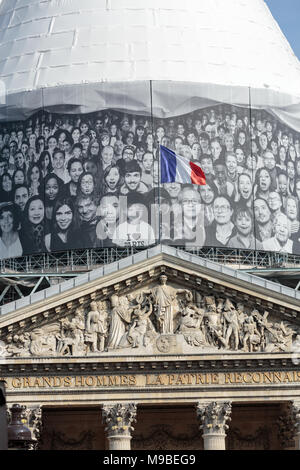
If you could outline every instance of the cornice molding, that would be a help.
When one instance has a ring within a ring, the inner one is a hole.
[[[96,357],[37,358],[19,358],[0,360],[0,376],[28,375],[29,372],[35,375],[46,375],[51,373],[60,374],[78,374],[85,375],[99,373],[115,374],[130,373],[138,374],[139,373],[162,373],[173,372],[178,373],[225,372],[254,371],[300,370],[300,367],[294,364],[292,353],[275,353],[271,354],[239,353],[238,355],[230,354],[211,355],[205,358],[201,354],[201,359],[194,356],[163,356],[160,358],[148,356],[144,357],[118,357],[104,358]]]

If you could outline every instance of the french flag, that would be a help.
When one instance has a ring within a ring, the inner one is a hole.
[[[184,184],[206,185],[206,180],[204,172],[198,164],[187,159],[179,155],[177,155],[171,150],[161,145],[160,148],[160,154],[161,160],[160,164],[161,174],[161,183],[167,183],[176,182]]]

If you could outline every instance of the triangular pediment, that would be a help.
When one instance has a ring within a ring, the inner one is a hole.
[[[0,330],[2,345],[2,355],[13,357],[117,356],[171,354],[223,353],[276,352],[291,351],[300,329],[299,315],[300,304],[296,291],[286,288],[283,293],[280,286],[169,247],[158,246],[66,282],[56,287],[57,292],[50,288],[26,300],[29,305],[14,304],[14,311],[9,312],[13,305],[9,305],[5,314],[0,317]]]

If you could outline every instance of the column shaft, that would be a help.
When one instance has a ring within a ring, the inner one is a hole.
[[[295,401],[292,403],[292,407],[294,422],[294,427],[295,431],[294,435],[295,443],[295,450],[300,450],[300,403],[299,401]]]
[[[226,434],[203,434],[204,446],[204,450],[226,450],[225,440],[226,436]]]
[[[300,450],[300,433],[296,433],[295,438],[295,450]]]
[[[131,448],[131,436],[110,436],[108,437],[109,445],[109,450],[130,450]]]

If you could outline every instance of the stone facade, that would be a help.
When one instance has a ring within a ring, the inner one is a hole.
[[[187,447],[191,441],[196,448],[210,449],[247,446],[268,448],[277,440],[277,448],[292,448],[299,445],[299,407],[300,373],[297,360],[300,326],[298,315],[300,308],[299,301],[287,295],[278,296],[270,291],[210,270],[169,255],[161,255],[90,282],[78,289],[74,288],[64,294],[0,317],[1,361],[1,376],[6,379],[8,407],[17,402],[26,408],[24,415],[35,441],[34,448],[96,448],[100,446],[112,449],[146,448],[161,435],[161,441],[175,449],[178,441]],[[139,425],[139,410],[146,406],[149,410],[157,405],[175,408],[185,406],[194,407],[193,426],[185,431],[173,430],[168,423],[149,423],[148,427],[141,429]],[[101,410],[102,424],[87,426],[74,435],[72,427],[59,430],[59,426],[52,427],[48,417],[63,410],[63,406]],[[265,427],[263,421],[247,434],[231,420],[237,406],[254,406],[263,402],[279,407],[274,426]],[[284,425],[289,422],[295,423],[292,433],[286,434]],[[269,430],[275,426],[278,430],[276,438]],[[102,435],[99,441],[99,425]]]

